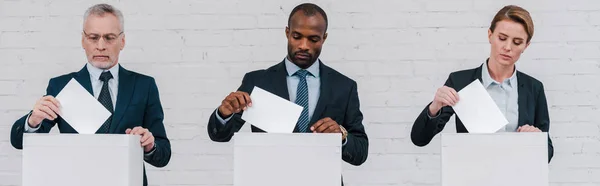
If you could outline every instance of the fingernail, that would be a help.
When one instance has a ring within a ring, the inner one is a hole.
[[[311,127],[310,130],[314,131],[314,127]]]

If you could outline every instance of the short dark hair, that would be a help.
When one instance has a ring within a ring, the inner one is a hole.
[[[314,16],[318,13],[324,18],[326,26],[325,29],[325,31],[327,31],[328,25],[328,19],[326,14],[324,10],[317,5],[312,3],[304,3],[295,7],[291,12],[288,19],[288,28],[290,25],[292,16],[296,13],[296,12],[301,11],[303,12],[305,16]]]

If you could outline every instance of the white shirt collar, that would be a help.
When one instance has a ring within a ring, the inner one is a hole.
[[[483,63],[482,70],[482,83],[485,88],[489,87],[492,83],[501,84],[493,79],[490,74],[489,72],[488,65],[487,66],[488,61],[486,60],[487,61]],[[507,83],[511,88],[516,82],[516,72],[517,72],[516,67],[516,65],[512,75],[512,76],[505,80],[503,81],[507,82],[505,81],[509,82]]]
[[[92,80],[99,80],[99,78],[102,72],[109,71],[110,71],[115,81],[118,81],[119,73],[119,65],[118,64],[114,66],[107,70],[105,70],[95,67],[88,62],[86,65],[86,67],[89,73]]]
[[[288,76],[291,76],[299,70],[301,70],[301,68],[296,65],[292,62],[286,57],[285,60],[285,65]],[[314,77],[319,77],[320,75],[320,69],[319,67],[320,61],[318,58],[311,66],[306,69],[309,73],[311,75]]]

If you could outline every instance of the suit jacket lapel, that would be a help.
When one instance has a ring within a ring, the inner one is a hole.
[[[473,81],[477,79],[481,82],[483,83],[482,78],[482,71],[483,65],[479,66],[481,67],[476,68],[472,78],[470,82],[468,82],[465,86],[469,84]],[[457,92],[461,90],[456,90]],[[465,87],[461,87],[461,89],[463,88]]]
[[[110,133],[116,133],[116,130],[131,100],[133,94],[135,82],[135,76],[130,72],[125,69],[119,65],[119,77],[118,92],[116,104],[111,124],[109,129]]]
[[[531,87],[529,85],[528,79],[524,77],[521,73],[517,71],[518,90],[518,110],[519,114],[518,122],[518,126],[522,126],[525,125],[525,119],[528,115],[527,110],[528,106],[529,106],[527,101],[530,100],[531,93],[527,87]]]
[[[287,84],[287,77],[288,75],[285,67],[285,63],[281,62],[271,70],[270,74],[271,73],[272,77],[270,77],[271,81],[271,85],[272,87],[262,87],[268,91],[271,88],[273,94],[277,95],[282,98],[289,100],[289,94]]]
[[[91,83],[89,71],[88,72],[87,67],[84,66],[79,72],[75,74],[74,79],[78,81],[93,97],[93,91]]]
[[[322,118],[321,117],[323,114],[331,97],[333,83],[332,85],[330,78],[330,74],[332,70],[321,61],[320,64],[320,92],[319,99],[317,103],[317,105],[310,120],[309,125],[311,125]]]

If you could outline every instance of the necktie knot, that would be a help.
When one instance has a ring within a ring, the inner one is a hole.
[[[102,72],[99,78],[99,80],[104,81],[102,82],[107,82],[109,80],[113,78],[113,77],[110,71],[104,71],[106,72]]]
[[[293,74],[296,76],[300,77],[302,79],[307,78],[305,77],[311,73],[307,71],[308,70],[302,69],[297,71]]]

